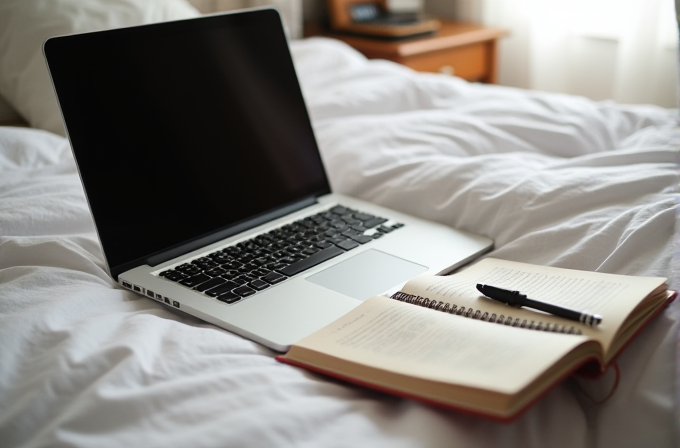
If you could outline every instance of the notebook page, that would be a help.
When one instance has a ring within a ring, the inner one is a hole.
[[[626,276],[547,267],[490,258],[486,258],[474,265],[449,277],[435,276],[419,276],[408,282],[401,291],[431,299],[486,312],[528,320],[576,327],[585,335],[600,342],[606,350],[611,344],[619,328],[627,317],[649,293],[665,283],[665,278]],[[477,283],[487,284],[511,290],[517,290],[533,299],[571,308],[583,312],[597,313],[603,316],[602,324],[592,327],[531,309],[513,307],[484,297],[476,288]]]
[[[583,336],[563,335],[532,331],[481,322],[458,316],[454,316],[403,303],[384,297],[373,297],[338,320],[295,344],[289,353],[296,360],[296,346],[367,366],[425,379],[510,394],[517,393],[566,354],[588,339]],[[323,368],[330,367],[324,363]]]

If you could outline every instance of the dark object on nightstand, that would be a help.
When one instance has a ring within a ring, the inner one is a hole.
[[[425,16],[419,12],[390,12],[387,7],[387,0],[381,0],[369,1],[365,0],[327,0],[331,27],[335,31],[392,39],[397,39],[419,35],[435,33],[441,25],[439,21]]]

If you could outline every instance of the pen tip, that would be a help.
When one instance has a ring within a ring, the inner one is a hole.
[[[484,293],[484,285],[482,284],[478,284],[477,283],[476,288],[479,292]]]

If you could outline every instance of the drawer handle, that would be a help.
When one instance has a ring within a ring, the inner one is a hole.
[[[455,70],[453,66],[449,65],[445,65],[441,67],[438,69],[439,73],[447,75],[452,76],[455,74]]]

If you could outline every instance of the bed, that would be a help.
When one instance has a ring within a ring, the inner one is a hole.
[[[104,7],[92,0],[57,0],[36,8],[38,1],[5,1],[0,7],[0,94],[25,121],[25,126],[0,126],[0,442],[3,447],[112,446],[215,447],[221,446],[514,447],[672,447],[678,445],[680,303],[673,303],[640,334],[618,359],[620,383],[609,399],[616,375],[611,371],[598,380],[571,378],[558,385],[513,423],[501,424],[356,387],[278,363],[271,350],[119,287],[108,275],[76,169],[43,68],[38,43],[43,36],[194,16],[198,13],[181,0],[115,1]],[[668,277],[672,289],[680,286],[673,269],[678,177],[677,111],[646,105],[629,106],[565,95],[470,83],[451,76],[418,73],[390,62],[369,60],[339,41],[316,38],[291,42],[291,49],[333,190],[494,238],[493,257],[555,266],[624,274]]]

